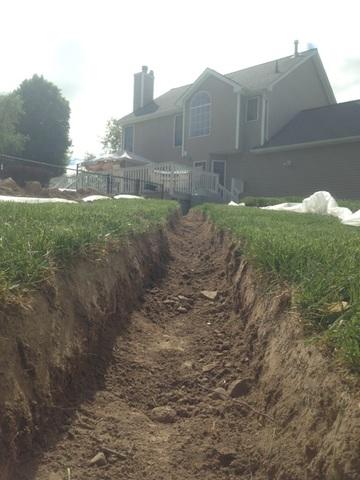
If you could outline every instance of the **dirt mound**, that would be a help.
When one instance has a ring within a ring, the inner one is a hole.
[[[149,288],[142,303],[111,345],[112,361],[105,374],[103,386],[92,396],[84,396],[83,402],[62,426],[62,432],[54,446],[46,450],[17,474],[17,479],[35,480],[64,479],[68,471],[75,480],[118,479],[225,479],[330,480],[359,478],[359,397],[350,382],[314,347],[304,343],[300,319],[290,308],[290,292],[271,292],[240,256],[230,239],[218,233],[200,217],[190,215],[169,233],[171,256],[166,276]],[[215,293],[210,298],[203,291]]]
[[[10,177],[5,179],[0,179],[0,195],[9,195],[20,196],[24,194],[24,190],[11,178]]]
[[[78,191],[60,190],[57,188],[50,188],[42,187],[39,181],[31,181],[25,182],[23,187],[19,186],[11,177],[4,179],[0,179],[0,195],[13,196],[35,197],[48,198],[61,198],[78,201],[86,196],[99,193],[98,191],[90,188],[86,189],[79,189]]]

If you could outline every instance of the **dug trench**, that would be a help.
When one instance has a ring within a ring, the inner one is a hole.
[[[20,361],[12,372],[20,386],[6,413],[7,423],[2,420],[2,433],[6,432],[7,470],[3,469],[1,479],[16,480],[104,480],[146,479],[153,480],[228,479],[327,480],[360,478],[360,400],[354,379],[347,375],[314,345],[305,341],[301,318],[291,306],[291,291],[275,289],[248,265],[236,243],[226,234],[217,231],[200,214],[190,213],[163,234],[159,233],[145,242],[135,242],[126,252],[127,261],[98,266],[78,266],[72,277],[64,276],[57,289],[41,296],[42,316],[38,306],[36,329],[59,308],[69,317],[65,336],[52,327],[46,348],[38,345],[38,356],[29,361],[31,347],[38,340],[31,338],[20,346]],[[45,350],[52,367],[35,365]],[[46,331],[36,335],[46,343]],[[31,376],[33,385],[26,381],[25,375]],[[27,319],[34,319],[34,309]]]

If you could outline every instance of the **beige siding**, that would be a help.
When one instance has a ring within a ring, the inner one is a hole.
[[[203,82],[197,91],[205,91],[209,93],[211,97],[211,130],[208,136],[189,138],[189,108],[190,100],[186,102],[185,149],[194,161],[209,160],[209,153],[226,152],[231,152],[235,151],[236,106],[237,99],[232,86],[227,84],[216,77],[211,76]]]
[[[143,156],[154,162],[181,161],[181,147],[174,147],[174,121],[175,115],[171,115],[142,122],[134,125],[134,152],[139,155]]]
[[[302,110],[328,105],[329,101],[312,59],[310,59],[301,65],[277,84],[273,88],[269,95],[269,136],[271,137],[281,129],[297,113]]]
[[[277,153],[258,155],[253,154],[235,155],[228,156],[227,165],[229,176],[242,179],[245,183],[245,195],[264,196],[275,196],[308,195],[320,190],[326,190],[338,198],[360,198],[360,143],[350,143],[350,144],[322,147]]]

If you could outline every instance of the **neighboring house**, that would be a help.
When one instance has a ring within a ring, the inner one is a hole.
[[[281,141],[293,145],[291,156],[300,149],[294,142],[303,143],[294,133],[300,128],[297,121],[309,129],[305,142],[323,140],[319,124],[323,121],[305,112],[296,117],[303,110],[318,108],[326,119],[328,112],[338,112],[336,100],[319,55],[316,49],[298,53],[296,41],[293,55],[224,75],[207,68],[192,84],[173,89],[154,99],[154,74],[145,67],[134,76],[134,108],[132,113],[122,118],[120,122],[123,129],[123,148],[127,151],[140,155],[154,162],[166,162],[187,163],[196,168],[217,173],[221,184],[230,189],[235,185],[244,182],[245,188],[244,194],[277,195],[285,191],[291,194],[308,193],[316,185],[326,186],[326,182],[308,183],[308,175],[312,175],[311,167],[306,175],[300,168],[291,177],[290,173],[283,175],[283,168],[291,172],[290,162],[283,150],[281,155],[268,149],[282,147]],[[326,179],[327,171],[316,165],[317,148],[312,161],[315,174]],[[324,134],[329,141],[336,135],[330,126]],[[283,177],[292,184],[287,187],[281,182]],[[345,127],[345,136],[352,136],[352,130],[348,132]],[[348,149],[350,154],[355,147],[351,145]],[[290,167],[283,167],[286,160]],[[309,149],[306,154],[311,157]]]

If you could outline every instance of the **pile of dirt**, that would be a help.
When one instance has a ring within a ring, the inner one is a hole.
[[[170,251],[166,274],[152,283],[135,311],[128,317],[129,306],[136,304],[143,280],[162,261],[160,251],[166,251],[166,242],[135,245],[130,257],[121,269],[96,271],[85,265],[59,284],[58,293],[50,290],[46,298],[46,314],[32,311],[16,332],[19,339],[21,329],[35,320],[35,332],[47,324],[46,315],[50,316],[52,326],[38,341],[49,356],[50,371],[46,362],[31,354],[30,346],[35,340],[22,341],[11,353],[18,360],[13,375],[22,389],[8,404],[7,417],[17,421],[8,437],[18,444],[26,439],[31,458],[23,458],[11,480],[112,480],[117,479],[180,480],[250,480],[359,480],[360,422],[360,397],[353,380],[349,378],[314,346],[305,342],[300,319],[291,307],[291,291],[270,291],[267,280],[258,276],[241,256],[236,244],[228,236],[218,232],[199,215],[189,214],[167,233]],[[37,409],[38,396],[30,394],[41,381],[50,400],[48,409]],[[14,415],[15,406],[30,397],[33,401],[27,407],[32,416],[32,428],[25,416]],[[27,434],[35,426],[39,428],[36,437]],[[60,322],[56,317],[55,308],[64,312]],[[25,372],[33,382],[24,382]],[[57,435],[50,435],[49,424]],[[137,287],[132,289],[134,274]],[[58,369],[53,367],[58,358]]]
[[[98,191],[90,188],[84,189],[80,189],[76,191],[67,190],[63,190],[56,188],[51,188],[43,187],[39,181],[26,181],[22,187],[16,183],[11,177],[4,179],[0,179],[0,195],[13,196],[35,197],[46,198],[61,198],[78,201],[87,196],[95,194],[98,194]]]
[[[0,195],[20,196],[24,195],[24,191],[13,179],[9,177],[10,178],[0,179]]]

